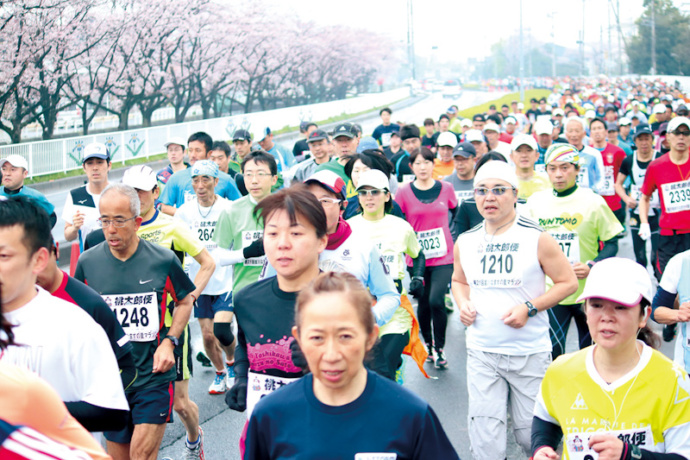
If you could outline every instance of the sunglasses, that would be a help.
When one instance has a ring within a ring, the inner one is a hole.
[[[517,190],[513,187],[500,186],[489,189],[483,187],[475,188],[474,190],[475,194],[479,196],[486,196],[490,192],[495,196],[500,196],[505,194],[509,190]]]
[[[673,135],[679,136],[681,135],[686,137],[690,136],[690,130],[683,130],[677,129],[671,133],[675,134]]]
[[[361,197],[371,196],[376,197],[386,192],[384,191],[386,190],[376,189],[372,189],[368,190],[360,190],[356,193]]]

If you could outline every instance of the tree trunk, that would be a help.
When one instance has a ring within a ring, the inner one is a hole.
[[[128,130],[129,127],[128,122],[130,107],[126,105],[122,107],[120,112],[118,116],[119,120],[119,123],[118,130]]]

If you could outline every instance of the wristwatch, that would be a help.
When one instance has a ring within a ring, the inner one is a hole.
[[[177,337],[168,334],[168,335],[165,336],[164,339],[169,339],[174,345],[176,348],[179,344],[179,340]]]
[[[529,301],[526,301],[524,302],[528,308],[528,317],[535,317],[538,312],[537,308]]]

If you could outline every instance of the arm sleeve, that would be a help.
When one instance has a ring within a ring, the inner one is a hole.
[[[599,252],[597,256],[594,260],[596,262],[612,257],[616,256],[618,249],[618,239],[619,238],[615,237],[603,242],[603,248]]]
[[[537,416],[534,416],[532,421],[531,440],[531,451],[533,455],[537,449],[544,446],[548,446],[556,450],[563,435],[562,430],[560,426],[545,420],[543,420]]]
[[[215,261],[217,265],[222,266],[228,266],[237,264],[243,262],[245,259],[243,254],[243,250],[230,250],[218,247],[219,248],[214,249],[211,254]]]
[[[238,320],[237,343],[235,351],[235,361],[234,366],[236,382],[239,380],[248,380],[248,374],[249,364],[247,350],[246,338]]]
[[[654,315],[658,307],[663,306],[672,309],[675,301],[676,295],[675,293],[671,293],[665,290],[660,286],[659,286],[652,303],[652,310],[651,319],[656,321]]]
[[[388,272],[382,257],[376,248],[372,246],[370,253],[369,268],[369,277],[367,285],[371,293],[376,299],[377,303],[373,308],[374,315],[379,326],[386,324],[390,319],[400,304],[400,295],[395,286],[392,276]]]

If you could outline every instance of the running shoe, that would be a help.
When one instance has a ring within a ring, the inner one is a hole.
[[[677,324],[671,324],[667,325],[664,325],[662,332],[662,336],[664,341],[667,342],[672,342],[676,336],[676,328]]]
[[[196,356],[196,360],[204,367],[213,367],[212,364],[210,360],[203,351],[199,351]]]
[[[199,428],[199,441],[194,448],[189,448],[185,441],[184,456],[184,460],[205,460],[203,448],[203,431],[200,425]]]
[[[233,386],[234,382],[235,375],[234,368],[234,361],[231,363],[227,363],[227,360],[225,364],[226,368],[226,384],[227,388],[231,388]]]
[[[226,374],[223,372],[219,373],[217,371],[213,382],[210,386],[208,392],[212,395],[217,395],[224,394],[227,389]]]
[[[427,343],[427,348],[428,356],[426,360],[429,363],[433,363],[434,361],[434,350],[432,345],[428,344]]]
[[[445,295],[445,300],[444,298],[446,311],[449,314],[453,312],[454,310],[453,305],[453,301],[451,298],[451,294],[449,293]]]
[[[443,349],[436,349],[436,354],[435,367],[438,369],[445,369],[448,367],[448,363],[444,353]]]

